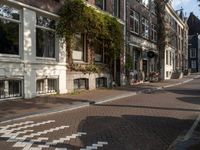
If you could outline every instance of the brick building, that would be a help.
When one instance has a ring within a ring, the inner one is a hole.
[[[188,43],[189,41],[188,50],[188,61],[189,59],[188,64],[190,69],[191,67],[191,71],[194,72],[199,72],[200,70],[200,37],[199,33],[200,35],[200,30],[199,25],[200,27],[200,21],[197,16],[196,16],[192,13],[191,12],[187,22],[189,27],[189,39]]]
[[[142,1],[138,0],[127,0],[127,50],[128,55],[130,55],[132,60],[132,71],[143,72],[144,72],[144,79],[142,80],[147,80],[149,79],[149,75],[151,72],[158,71],[157,65],[158,61],[158,57],[159,53],[157,47],[157,16],[156,11],[155,4],[153,1],[143,0]]]

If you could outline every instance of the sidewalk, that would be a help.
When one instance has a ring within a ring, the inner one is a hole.
[[[175,86],[175,85],[190,81],[191,80],[195,77],[195,75],[191,75],[191,76],[183,78],[184,79],[175,79],[157,83],[145,83],[138,85],[122,87],[120,87],[113,89],[101,89],[89,91],[85,91],[78,93],[62,95],[58,95],[44,96],[38,97],[28,100],[21,99],[13,100],[0,101],[0,123],[5,121],[28,116],[40,114],[44,114],[78,108],[88,106],[91,104],[94,104],[103,103],[107,101],[117,100],[118,99],[127,97],[132,96],[143,93],[148,91],[155,90],[171,86]]]

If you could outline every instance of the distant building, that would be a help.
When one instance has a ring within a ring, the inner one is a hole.
[[[191,67],[191,71],[194,72],[200,72],[200,21],[197,16],[196,16],[192,13],[191,12],[187,22],[189,27],[189,41],[188,50],[189,48],[188,55],[188,61],[189,59],[188,63],[190,69]]]
[[[152,72],[158,71],[158,58],[159,52],[157,48],[157,31],[158,27],[156,10],[154,1],[142,0],[143,1],[135,0],[127,0],[127,21],[126,19],[127,25],[127,53],[128,57],[130,57],[132,61],[131,69],[132,71],[143,72],[143,80],[149,80],[149,74]]]
[[[176,11],[172,8],[171,3],[167,3],[165,8],[166,10],[166,26],[169,26],[168,37],[167,38],[168,43],[165,52],[165,60],[163,78],[165,79],[169,79],[174,78],[174,74],[180,73],[187,69],[187,65],[188,57],[187,59],[188,49],[188,28],[187,24],[186,19],[183,15],[183,14],[182,10]]]

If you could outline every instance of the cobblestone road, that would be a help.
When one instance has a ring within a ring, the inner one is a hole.
[[[95,105],[67,112],[60,113],[40,117],[36,117],[0,125],[0,150],[80,150],[149,150],[166,150],[172,142],[176,139],[178,135],[183,134],[190,128],[200,111],[200,79],[195,79],[195,80],[187,84],[152,93],[148,93],[115,101],[113,102]]]

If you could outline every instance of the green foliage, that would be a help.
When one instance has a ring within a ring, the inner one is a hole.
[[[85,65],[77,64],[73,64],[71,69],[75,71],[80,71],[86,74],[86,73],[90,73],[88,74],[93,73],[98,73],[98,74],[102,72],[108,72],[107,67],[106,65],[101,65],[89,64]]]
[[[126,62],[125,67],[128,72],[130,72],[130,71],[133,67],[133,62],[132,61],[133,59],[130,54],[127,54],[126,57]]]
[[[59,12],[60,18],[57,27],[57,33],[60,37],[64,38],[66,42],[72,41],[71,40],[74,34],[83,34],[83,33],[87,35],[88,41],[90,41],[90,45],[93,45],[95,42],[104,43],[105,48],[111,57],[112,58],[114,58],[114,56],[119,56],[123,43],[123,37],[122,28],[120,24],[117,20],[117,19],[109,15],[99,11],[95,10],[95,8],[88,6],[81,0],[65,0],[65,4],[62,7]]]

